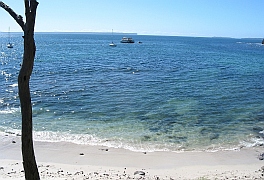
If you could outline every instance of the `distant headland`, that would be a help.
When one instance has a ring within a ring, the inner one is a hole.
[[[83,34],[98,35],[112,35],[112,32],[63,32],[57,31],[59,32],[34,32],[37,34]],[[117,35],[128,36],[138,35],[137,33],[133,33],[132,31],[132,33],[120,32],[113,32],[113,35]],[[13,34],[22,34],[22,32],[10,32]],[[1,32],[0,30],[0,35],[1,33],[5,34],[9,32]]]
[[[38,34],[42,34],[40,33],[47,34],[89,34],[94,35],[92,34],[97,35],[112,35],[112,32],[35,32]],[[117,32],[113,32],[113,35],[137,35],[137,33],[131,33]]]

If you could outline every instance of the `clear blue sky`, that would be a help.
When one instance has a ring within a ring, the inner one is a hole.
[[[37,12],[36,32],[111,32],[111,28],[116,32],[135,32],[139,34],[160,35],[191,36],[206,36],[239,37],[264,37],[264,0],[159,0],[155,1],[151,0],[76,0],[38,0],[39,4]],[[7,31],[10,25],[11,31],[20,32],[20,28],[8,14],[2,9],[0,9],[0,31]],[[2,0],[7,4],[24,17],[24,0]]]

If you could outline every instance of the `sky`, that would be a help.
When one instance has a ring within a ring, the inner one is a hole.
[[[141,35],[155,35],[178,36],[213,37],[256,38],[264,38],[264,0],[155,0],[76,0],[38,0],[39,4],[37,11],[37,15],[35,31],[38,32],[111,32],[113,28],[113,32],[137,33]],[[11,32],[21,32],[21,29],[6,11],[0,8],[0,32],[7,32],[10,26]],[[1,0],[11,7],[18,14],[24,17],[24,0]]]

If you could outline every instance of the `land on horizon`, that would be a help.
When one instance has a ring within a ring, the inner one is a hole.
[[[57,32],[35,32],[35,34],[82,34],[99,35],[115,35],[132,36],[138,35],[141,36],[156,36],[181,37],[191,37],[196,38],[194,37],[201,38],[223,38],[240,39],[263,39],[263,37],[237,37],[219,36],[188,36],[170,35],[166,35],[148,34],[141,34],[134,32],[129,33],[125,32],[90,32],[83,32],[79,31],[73,32],[59,31]],[[24,32],[20,31],[22,32],[10,32],[12,34],[21,34]],[[0,34],[5,34],[10,33],[6,31],[0,31]]]

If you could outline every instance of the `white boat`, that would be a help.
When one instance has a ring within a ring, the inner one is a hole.
[[[13,48],[13,44],[9,42],[7,45],[7,48]]]
[[[134,40],[131,38],[127,37],[123,37],[120,42],[123,43],[134,43]]]
[[[109,44],[109,46],[114,47],[118,46],[112,42],[112,43]]]
[[[109,46],[114,47],[118,46],[113,42],[114,41],[112,39],[112,42],[112,43],[109,44]],[[112,38],[113,39],[113,29],[112,30]]]
[[[9,29],[9,34],[8,32],[9,38],[9,43],[7,44],[7,48],[13,48],[13,45],[10,40],[11,39],[10,36],[10,26]]]

